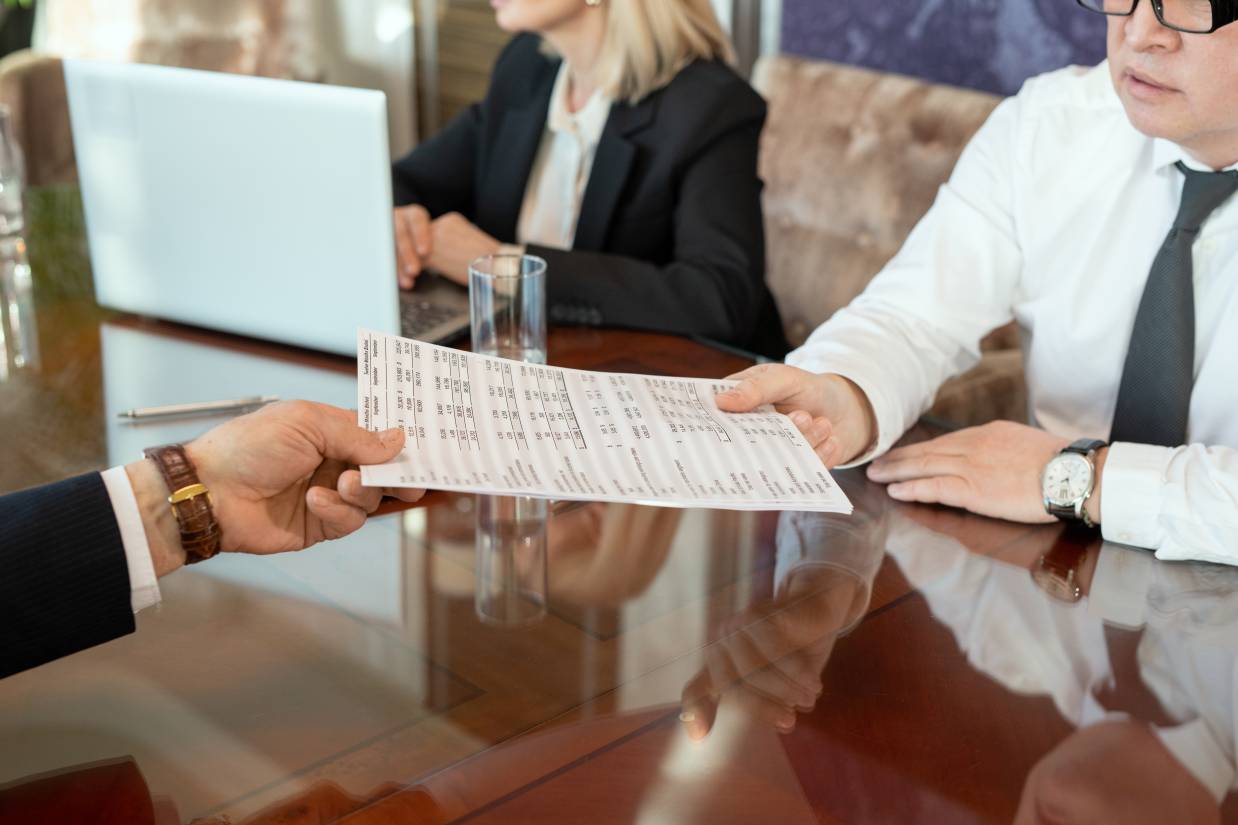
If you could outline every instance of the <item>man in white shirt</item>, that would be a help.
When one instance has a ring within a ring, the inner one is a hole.
[[[1238,205],[1238,176],[1238,28],[1230,2],[1081,0],[1081,5],[1109,15],[1108,61],[1090,70],[1071,68],[1029,80],[1019,95],[1002,103],[968,147],[936,202],[898,254],[855,301],[824,324],[782,365],[764,365],[741,374],[742,385],[718,398],[721,408],[738,412],[769,402],[790,413],[829,466],[874,460],[867,472],[898,500],[940,503],[1010,520],[1035,522],[1067,517],[1100,525],[1108,540],[1156,550],[1159,558],[1238,562],[1238,382],[1231,359],[1238,350]],[[981,337],[1013,319],[1023,335],[1032,425],[998,422],[890,451],[894,443],[928,407],[941,383],[977,362]],[[1072,440],[1108,438],[1115,443],[1085,443],[1068,454]]]

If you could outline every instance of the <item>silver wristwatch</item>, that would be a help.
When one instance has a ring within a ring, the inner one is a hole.
[[[1096,477],[1094,458],[1096,452],[1106,446],[1106,442],[1092,439],[1080,439],[1065,448],[1047,463],[1041,474],[1041,484],[1044,507],[1048,513],[1064,521],[1082,523],[1088,527],[1095,527],[1084,506],[1095,489]]]

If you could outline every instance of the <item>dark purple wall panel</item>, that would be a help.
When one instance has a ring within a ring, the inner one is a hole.
[[[782,51],[789,53],[871,67],[1004,94],[1015,93],[1027,77],[1073,63],[1091,65],[1102,60],[1105,52],[1105,18],[1079,8],[1073,0],[784,0],[783,12]]]

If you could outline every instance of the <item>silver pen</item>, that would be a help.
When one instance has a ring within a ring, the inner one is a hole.
[[[266,395],[208,402],[178,404],[155,407],[131,409],[118,413],[118,417],[132,420],[199,414],[225,412],[266,405],[279,400],[278,396]]]

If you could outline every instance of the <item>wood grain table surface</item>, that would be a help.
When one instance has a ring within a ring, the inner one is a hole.
[[[1014,821],[1022,799],[1046,822],[1190,822],[1156,817],[1184,809],[1177,795],[1198,790],[1183,764],[1204,747],[1187,744],[1177,757],[1151,731],[1187,726],[1214,746],[1206,758],[1233,760],[1238,572],[1202,565],[1159,565],[1144,554],[1061,529],[1007,524],[942,509],[894,504],[856,469],[836,473],[857,508],[853,517],[587,505],[555,515],[549,525],[549,601],[546,619],[523,628],[496,627],[477,618],[474,603],[474,498],[434,492],[416,507],[389,507],[354,536],[287,557],[221,557],[162,580],[162,604],[139,614],[136,634],[0,682],[0,823],[589,823],[1001,823]],[[222,418],[126,429],[113,412],[191,390],[168,379],[171,364],[190,364],[202,374],[202,393],[246,395],[255,381],[344,405],[355,395],[353,361],[107,311],[93,304],[76,194],[68,189],[33,193],[30,239],[38,356],[0,380],[0,493],[127,461],[146,443],[192,437]],[[563,328],[549,334],[550,363],[599,370],[720,378],[747,365],[741,356],[652,332]],[[1086,595],[1077,605],[1054,600],[1032,580],[1044,557],[1077,562]],[[1143,611],[1135,628],[1107,625],[1115,591]],[[1227,796],[1213,821],[1238,822],[1235,799]],[[1125,738],[1105,737],[1122,713]],[[940,432],[925,422],[909,438]]]

